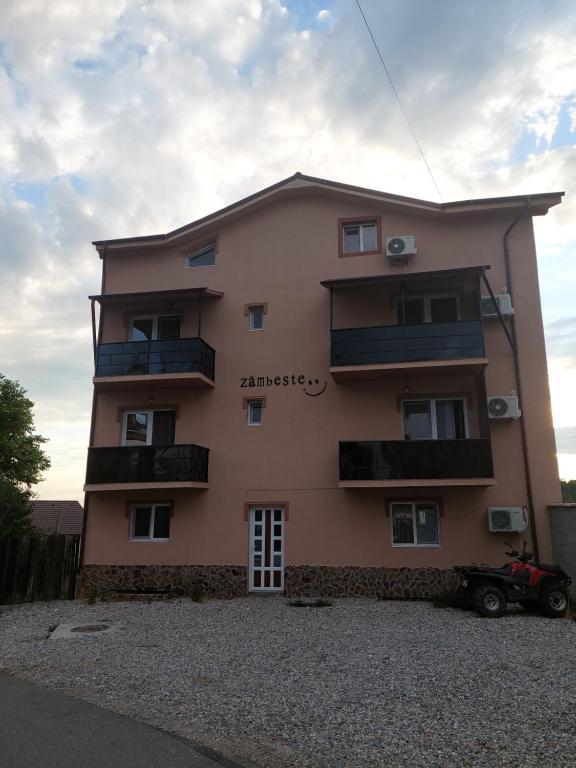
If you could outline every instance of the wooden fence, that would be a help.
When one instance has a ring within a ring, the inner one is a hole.
[[[23,602],[44,601],[74,598],[76,575],[79,563],[80,535],[47,535],[16,538],[0,539],[0,604]]]

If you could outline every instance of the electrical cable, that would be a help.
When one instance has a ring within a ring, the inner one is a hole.
[[[373,34],[365,14],[359,0],[355,0],[363,19],[366,27],[379,58],[390,84],[404,118],[424,163],[439,197],[442,203],[442,195],[425,155],[397,91],[385,62],[382,54]]]

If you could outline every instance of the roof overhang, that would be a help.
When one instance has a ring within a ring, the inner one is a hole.
[[[441,278],[482,275],[486,270],[491,269],[489,265],[467,267],[442,270],[437,270],[422,272],[407,272],[396,274],[379,275],[355,278],[341,278],[330,280],[321,281],[321,285],[328,289],[343,287],[359,287],[383,284],[389,284]]]
[[[532,215],[545,215],[550,208],[560,203],[565,192],[542,193],[526,196],[493,197],[441,203],[412,198],[297,173],[292,176],[182,227],[163,234],[94,241],[92,241],[102,259],[104,253],[126,251],[132,249],[151,249],[174,245],[186,238],[199,237],[215,229],[224,221],[232,220],[248,212],[262,207],[278,197],[293,197],[312,192],[319,194],[348,198],[356,203],[360,200],[375,206],[384,206],[390,209],[416,212],[436,217],[463,215],[513,212],[528,205],[527,214]]]
[[[92,295],[87,298],[92,301],[96,301],[101,304],[108,303],[106,304],[116,303],[121,304],[130,301],[157,299],[161,299],[165,298],[169,299],[202,297],[211,298],[218,298],[222,296],[223,292],[204,287],[199,288],[193,288],[127,293],[117,293],[96,295]]]

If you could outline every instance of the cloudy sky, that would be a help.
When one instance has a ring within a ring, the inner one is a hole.
[[[438,195],[406,126],[354,0],[1,0],[0,11],[0,372],[20,381],[35,402],[37,429],[50,439],[48,450],[54,465],[38,490],[40,498],[81,498],[89,421],[92,365],[88,294],[99,292],[100,263],[91,240],[163,232],[193,220],[296,172],[438,201]],[[566,190],[565,202],[535,224],[561,475],[576,478],[576,229],[576,2],[563,0],[362,0],[362,5],[440,189],[442,200]]]

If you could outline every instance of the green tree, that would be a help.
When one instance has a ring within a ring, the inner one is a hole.
[[[566,481],[561,481],[562,493],[562,497],[564,502],[576,502],[576,480],[570,480]]]
[[[25,535],[31,532],[31,527],[29,515],[32,496],[32,487],[42,479],[42,474],[51,464],[41,446],[48,440],[34,432],[33,413],[32,415],[33,402],[26,397],[26,392],[19,383],[11,380],[0,374],[0,537]]]

